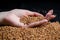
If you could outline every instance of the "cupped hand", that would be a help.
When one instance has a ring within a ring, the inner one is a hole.
[[[9,15],[8,15],[4,18],[4,22],[9,25],[14,26],[20,27],[24,28],[33,27],[37,25],[43,24],[44,23],[49,21],[47,19],[52,19],[51,16],[53,16],[52,13],[50,11],[46,14],[45,18],[46,16],[46,19],[40,21],[32,23],[28,25],[21,22],[20,23],[20,18],[24,16],[27,17],[29,16],[27,15],[39,16],[44,16],[41,14],[36,12],[28,11],[30,10],[18,9],[13,9],[15,10],[11,10],[9,13]],[[49,15],[50,15],[50,16],[49,17]],[[53,17],[53,18],[54,18],[55,17]]]

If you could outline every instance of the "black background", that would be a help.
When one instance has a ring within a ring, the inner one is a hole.
[[[51,9],[55,10],[54,11],[54,14],[58,16],[53,20],[50,21],[60,21],[60,2],[58,1],[53,0],[55,1],[46,1],[42,0],[44,1],[39,0],[41,1],[37,0],[12,0],[14,1],[10,0],[3,0],[1,1],[0,2],[0,12],[4,11],[8,11],[14,9],[27,9],[32,11],[36,11],[42,13],[44,16],[47,12],[48,11]]]

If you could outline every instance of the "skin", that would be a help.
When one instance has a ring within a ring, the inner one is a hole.
[[[39,16],[43,16],[43,15],[37,12],[33,12],[28,10],[22,9],[15,9],[11,10],[7,12],[3,12],[3,15],[5,13],[9,15],[5,15],[2,20],[0,24],[4,24],[3,23],[8,25],[20,27],[25,28],[33,27],[44,23],[47,22],[52,19],[55,18],[55,15],[53,15],[53,10],[48,11],[48,13],[46,15],[44,20],[32,23],[28,25],[21,22],[20,23],[20,18],[24,16],[27,17],[29,16],[27,15]],[[1,20],[1,19],[0,18],[0,20]]]

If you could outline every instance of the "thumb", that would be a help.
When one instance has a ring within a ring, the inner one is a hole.
[[[46,19],[44,19],[44,20],[32,23],[27,26],[32,27],[43,24],[44,23],[49,21]]]
[[[25,24],[21,22],[17,22],[19,23],[14,24],[15,26],[23,28],[27,28],[28,26]]]

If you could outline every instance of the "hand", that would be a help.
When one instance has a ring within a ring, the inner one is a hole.
[[[5,24],[8,23],[6,24],[19,27],[26,28],[31,27],[42,24],[46,22],[47,22],[49,21],[45,19],[41,21],[32,23],[28,25],[21,22],[20,23],[20,18],[24,16],[27,17],[29,16],[27,15],[39,16],[39,15],[42,16],[44,16],[36,12],[28,11],[30,10],[19,9],[15,9],[13,10],[12,10],[8,13],[11,13],[4,18],[4,22]]]

